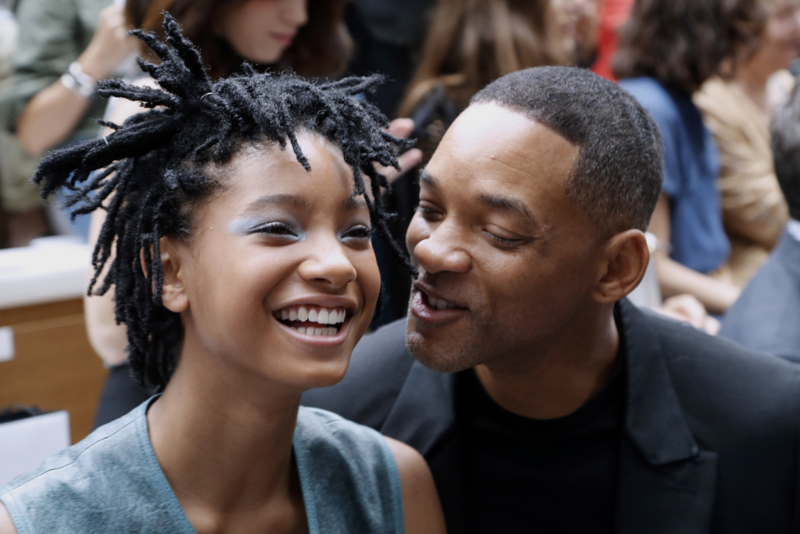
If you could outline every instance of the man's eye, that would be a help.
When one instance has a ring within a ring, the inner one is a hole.
[[[512,247],[516,246],[520,244],[525,240],[521,239],[516,239],[506,238],[489,231],[485,231],[489,238],[504,247]]]
[[[253,228],[252,233],[259,233],[273,236],[298,237],[298,232],[288,224],[281,222],[270,222]]]
[[[343,238],[348,239],[370,239],[372,236],[372,230],[368,225],[359,224],[351,227],[347,229],[342,236]]]

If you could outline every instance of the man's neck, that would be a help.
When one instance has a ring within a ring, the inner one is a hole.
[[[619,345],[619,336],[613,316],[613,309],[609,308],[589,324],[588,328],[564,328],[560,340],[555,340],[546,351],[538,351],[532,347],[526,362],[509,365],[505,362],[493,362],[475,367],[476,375],[491,398],[505,409],[520,416],[543,420],[560,418],[575,412],[603,388],[613,376]]]

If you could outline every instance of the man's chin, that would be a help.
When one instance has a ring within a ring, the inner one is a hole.
[[[427,338],[420,333],[409,329],[406,335],[406,344],[413,357],[427,368],[436,372],[449,373],[459,372],[477,365],[465,352],[461,346],[455,346],[450,343],[435,342]]]

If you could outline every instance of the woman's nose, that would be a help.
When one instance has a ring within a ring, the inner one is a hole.
[[[315,254],[304,261],[301,265],[299,271],[302,278],[308,281],[321,282],[336,287],[344,287],[350,282],[355,280],[357,276],[357,270],[343,249],[344,248],[337,240],[335,244],[329,243],[315,247]]]

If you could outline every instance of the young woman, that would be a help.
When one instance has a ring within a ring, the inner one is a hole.
[[[350,54],[351,42],[343,23],[345,0],[128,0],[124,8],[127,24],[163,36],[162,23],[164,10],[168,10],[182,25],[185,36],[200,47],[203,62],[213,79],[239,72],[245,61],[258,65],[258,70],[290,68],[302,76],[335,76],[343,71]],[[102,425],[126,413],[149,397],[152,393],[137,386],[131,380],[125,349],[127,344],[125,330],[113,321],[113,302],[110,293],[104,298],[88,295],[84,300],[88,335],[94,349],[109,368],[109,374],[98,404],[94,427]],[[119,123],[141,110],[138,102],[124,102],[113,111],[112,120]],[[95,243],[103,218],[103,212],[94,214],[89,241]],[[417,151],[413,149],[400,157],[403,167],[414,166]],[[134,84],[155,87],[154,80],[144,77]],[[393,133],[406,136],[411,129],[394,129]]]
[[[621,79],[620,84],[637,98],[657,122],[665,147],[665,176],[662,193],[651,220],[650,230],[663,245],[654,255],[663,297],[687,293],[696,297],[710,313],[721,314],[738,298],[740,290],[717,272],[729,256],[730,247],[723,228],[719,195],[715,185],[719,167],[717,151],[712,136],[703,124],[701,114],[692,101],[692,94],[710,77],[727,73],[739,52],[754,44],[764,21],[758,0],[637,0],[629,21],[621,28],[619,49],[613,64],[615,76]]]
[[[0,488],[0,534],[52,532],[406,532],[443,533],[443,522],[431,476],[420,456],[411,449],[327,412],[298,407],[302,391],[336,383],[344,375],[352,349],[369,324],[379,292],[379,277],[369,238],[373,229],[389,234],[378,190],[385,183],[372,164],[396,165],[394,143],[403,143],[382,130],[385,120],[371,105],[353,96],[375,85],[376,79],[349,79],[317,86],[294,76],[261,74],[245,67],[245,75],[210,83],[197,51],[181,35],[177,23],[167,16],[165,22],[170,48],[141,33],[162,62],[144,67],[163,90],[110,81],[102,84],[101,94],[138,100],[151,109],[129,118],[110,135],[55,152],[44,159],[36,176],[46,194],[66,185],[79,213],[105,206],[107,213],[93,258],[97,276],[112,261],[103,286],[115,286],[117,319],[127,325],[130,364],[138,382],[164,392],[45,462],[39,469]],[[364,195],[367,181],[373,195]]]

